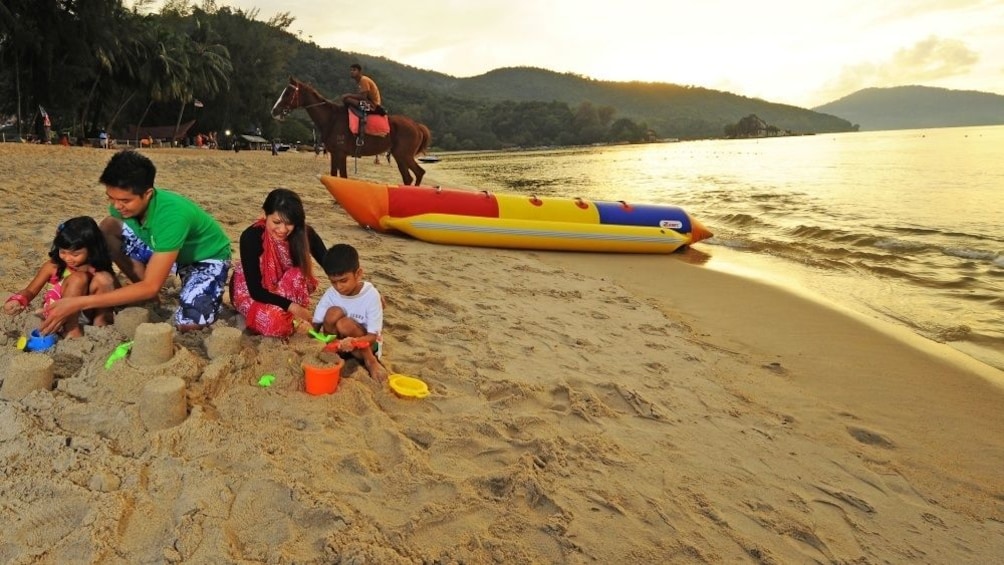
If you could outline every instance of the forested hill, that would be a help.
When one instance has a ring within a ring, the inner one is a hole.
[[[574,108],[583,102],[614,108],[617,117],[643,122],[661,137],[698,138],[722,136],[726,125],[735,123],[745,116],[755,114],[771,125],[796,133],[850,132],[853,128],[848,120],[824,113],[705,88],[662,83],[600,81],[577,75],[527,67],[497,69],[476,77],[459,78],[406,66],[384,59],[358,55],[376,76],[383,75],[383,83],[398,83],[404,87],[456,98],[485,101],[545,102],[560,101]]]
[[[1004,125],[1004,96],[985,92],[956,90],[919,86],[903,86],[890,88],[870,88],[858,91],[840,99],[815,108],[816,111],[837,114],[860,126],[861,130],[885,130],[989,125]]]
[[[0,12],[0,131],[7,138],[67,137],[84,143],[104,129],[120,140],[142,127],[174,125],[173,135],[189,143],[195,134],[217,132],[225,148],[247,133],[294,142],[312,143],[317,129],[304,111],[292,112],[284,122],[272,119],[271,110],[290,74],[311,84],[332,101],[357,88],[347,72],[350,64],[359,61],[380,86],[388,111],[417,118],[432,130],[434,148],[445,150],[643,142],[659,138],[723,138],[727,128],[745,119],[795,133],[852,131],[850,121],[805,109],[703,88],[668,84],[606,82],[534,68],[508,68],[465,79],[406,66],[390,60],[315,45],[288,31],[294,19],[283,12],[266,21],[257,20],[258,13],[206,2],[200,7],[190,0],[167,1],[159,14],[146,14],[130,8],[121,0],[93,2],[41,2],[34,0],[7,0]],[[185,132],[181,125],[195,124]]]

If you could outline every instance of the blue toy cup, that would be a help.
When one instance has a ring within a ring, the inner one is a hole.
[[[57,334],[42,335],[38,329],[35,329],[31,331],[24,349],[27,352],[41,352],[52,348],[58,340]]]

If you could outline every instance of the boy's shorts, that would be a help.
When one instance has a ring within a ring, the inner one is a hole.
[[[214,323],[220,311],[229,268],[230,261],[210,259],[182,266],[174,265],[171,270],[180,276],[182,284],[179,294],[179,306],[174,315],[174,325],[196,325],[205,326]],[[144,264],[148,263],[154,252],[123,222],[122,227],[123,253],[129,257]]]

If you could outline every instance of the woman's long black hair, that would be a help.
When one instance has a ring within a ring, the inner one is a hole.
[[[306,230],[305,213],[301,198],[294,191],[284,188],[276,188],[267,195],[262,207],[266,215],[276,213],[285,221],[294,226],[293,230],[287,238],[290,248],[291,262],[307,276],[312,276],[312,263],[309,257],[309,243]]]
[[[87,264],[97,271],[103,271],[112,272],[112,261],[103,234],[94,219],[88,216],[73,217],[60,224],[57,228],[49,253],[49,257],[57,267],[57,274],[61,274],[66,269],[66,265],[59,255],[59,250],[64,249],[73,251],[86,248],[88,252]]]

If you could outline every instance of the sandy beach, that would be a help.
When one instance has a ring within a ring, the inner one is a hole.
[[[15,341],[38,323],[32,315],[0,316],[0,387],[28,355],[54,359],[54,385],[0,401],[0,563],[113,563],[479,564],[484,563],[991,563],[1004,561],[1004,374],[936,343],[905,334],[771,283],[708,269],[702,246],[669,257],[534,252],[441,246],[362,230],[339,208],[318,180],[329,162],[312,154],[156,149],[147,152],[158,168],[158,185],[188,195],[216,217],[233,241],[257,217],[265,194],[277,185],[296,190],[307,204],[307,219],[328,245],[345,241],[359,248],[367,277],[387,299],[384,361],[392,372],[420,377],[432,390],[424,400],[399,398],[356,366],[331,396],[305,394],[301,364],[317,354],[321,344],[302,333],[287,341],[242,334],[237,352],[210,356],[212,332],[242,327],[229,304],[214,329],[174,336],[174,355],[164,363],[140,366],[127,358],[106,369],[108,355],[127,338],[117,326],[93,328],[45,353],[20,353]],[[5,297],[25,286],[43,260],[58,222],[76,215],[106,216],[106,197],[97,179],[111,153],[97,149],[0,144],[0,291]],[[148,382],[165,376],[183,379],[186,414],[178,425],[153,430],[141,402]],[[397,168],[362,157],[349,176],[397,184]],[[177,297],[176,283],[162,291],[160,305],[145,305],[151,322],[167,321]],[[426,184],[451,184],[428,164]],[[277,377],[269,388],[257,385],[264,373]]]

